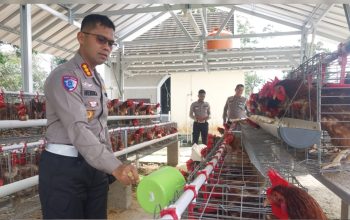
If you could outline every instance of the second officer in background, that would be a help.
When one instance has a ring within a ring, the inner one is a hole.
[[[203,144],[207,144],[208,128],[208,122],[207,122],[210,118],[210,107],[209,103],[204,101],[206,93],[202,88],[198,93],[198,100],[194,102],[191,104],[189,116],[194,120],[193,127],[193,143],[199,144],[198,143],[199,135],[201,135],[202,141]]]

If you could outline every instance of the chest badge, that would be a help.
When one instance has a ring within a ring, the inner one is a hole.
[[[89,83],[84,81],[85,82],[82,82],[83,89],[84,88],[92,88],[93,86],[93,84]]]
[[[98,106],[98,102],[96,101],[89,101],[89,106],[93,108],[97,107]]]
[[[73,92],[77,87],[78,83],[78,79],[76,77],[72,76],[62,76],[62,81],[64,89],[70,92]]]
[[[82,63],[81,66],[84,73],[87,77],[91,77],[92,75],[92,74],[87,64],[86,63]]]
[[[94,117],[95,113],[95,111],[94,110],[87,110],[87,117],[89,123]]]

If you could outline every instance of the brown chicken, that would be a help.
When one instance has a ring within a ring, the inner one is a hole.
[[[323,211],[315,199],[310,196],[306,191],[291,184],[290,184],[284,179],[274,170],[270,169],[268,173],[272,186],[267,189],[267,198],[266,203],[271,205],[273,215],[279,219],[311,219],[326,220],[327,218]]]
[[[44,101],[40,101],[38,98],[34,98],[30,100],[29,105],[29,112],[28,110],[29,119],[44,119],[46,117],[45,112],[45,103]]]
[[[112,99],[114,100],[109,100],[107,105],[108,111],[108,115],[117,115],[118,107],[119,104],[120,106],[119,101],[119,99]]]
[[[128,101],[124,101],[121,105],[118,106],[118,115],[128,115],[129,112],[128,111],[134,104],[135,103],[131,100],[126,100]]]

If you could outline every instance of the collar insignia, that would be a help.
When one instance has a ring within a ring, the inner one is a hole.
[[[92,75],[92,74],[87,64],[86,63],[82,63],[81,66],[83,71],[87,77],[91,77]]]

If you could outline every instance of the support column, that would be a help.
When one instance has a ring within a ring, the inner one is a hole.
[[[343,4],[343,6],[345,14],[346,19],[347,21],[349,31],[350,29],[350,4]]]
[[[112,59],[112,71],[116,81],[116,84],[118,85],[114,86],[112,85],[113,90],[117,89],[116,90],[116,95],[111,98],[119,98],[123,99],[124,83],[124,74],[122,70],[122,65],[121,61],[122,53],[122,49],[120,48],[117,49],[119,50],[115,52],[116,56],[115,57],[113,61]]]
[[[21,33],[20,38],[21,36],[21,71],[23,79],[22,84],[24,92],[28,92],[31,93],[33,92],[33,88],[32,65],[32,43],[31,20],[31,7],[30,3],[25,5],[20,5],[20,15]]]
[[[132,193],[131,186],[126,186],[122,184],[118,181],[115,181],[115,182],[109,185],[108,201],[107,205],[108,209],[127,209],[131,206],[132,198]]]
[[[122,58],[122,57],[124,54],[124,48],[125,50],[124,44],[120,43],[120,47],[118,51],[119,52],[118,56],[119,58],[117,62],[118,62],[119,69],[119,73],[118,73],[120,88],[121,96],[122,100],[125,100],[125,89],[124,91],[125,83],[125,74],[127,66],[123,63]]]
[[[302,30],[301,39],[301,49],[300,53],[301,63],[305,62],[307,59],[308,49],[307,38],[308,34],[308,30],[305,26]]]
[[[349,204],[347,204],[343,199],[341,202],[341,218],[342,220],[346,220],[350,219]]]
[[[179,141],[174,141],[174,142],[168,145],[167,150],[167,164],[170,166],[176,166],[178,165],[179,153]]]

